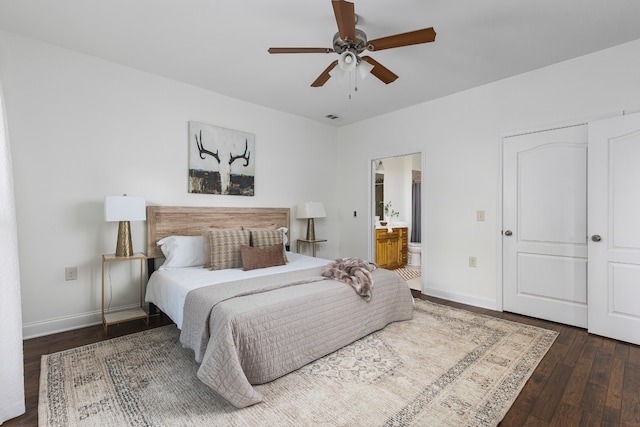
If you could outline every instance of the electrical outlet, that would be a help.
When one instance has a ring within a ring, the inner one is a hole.
[[[485,219],[485,212],[482,210],[478,210],[477,213],[477,221],[484,221]]]
[[[472,256],[470,256],[469,259],[469,267],[477,267],[477,258]]]
[[[65,270],[65,281],[77,280],[77,267],[66,267]]]

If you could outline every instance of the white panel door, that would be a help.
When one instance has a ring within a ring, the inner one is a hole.
[[[587,125],[581,125],[505,138],[503,142],[503,302],[504,310],[581,327],[587,327]]]
[[[589,332],[640,345],[640,114],[633,114],[589,123],[589,222],[588,229],[591,236],[589,243],[589,303],[588,326]]]

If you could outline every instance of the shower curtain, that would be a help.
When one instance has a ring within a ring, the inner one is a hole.
[[[412,228],[410,238],[410,242],[421,243],[421,181],[414,181],[412,185]]]
[[[0,84],[0,237],[0,310],[0,355],[0,423],[25,413],[24,375],[22,337],[21,302],[18,257],[17,226],[14,200],[12,168],[7,126],[2,89]]]

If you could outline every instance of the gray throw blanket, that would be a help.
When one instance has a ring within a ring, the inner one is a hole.
[[[338,280],[349,285],[355,290],[357,294],[363,297],[367,302],[371,299],[373,280],[371,272],[379,267],[376,263],[368,261],[364,261],[358,258],[338,258],[328,264],[322,272],[322,276]]]
[[[238,409],[263,401],[263,397],[259,389],[252,386],[274,380],[377,330],[381,329],[391,322],[411,319],[413,312],[413,300],[408,286],[398,275],[388,270],[378,269],[371,273],[378,287],[370,302],[356,295],[341,282],[320,276],[325,266],[309,269],[257,277],[190,290],[185,301],[183,329],[180,340],[185,347],[194,349],[196,360],[202,361],[196,376]]]

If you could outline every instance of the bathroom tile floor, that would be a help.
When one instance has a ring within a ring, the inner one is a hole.
[[[411,279],[406,282],[410,288],[416,290],[421,291],[421,277]],[[407,265],[405,268],[407,269],[411,269],[420,270],[420,267],[415,267]]]

